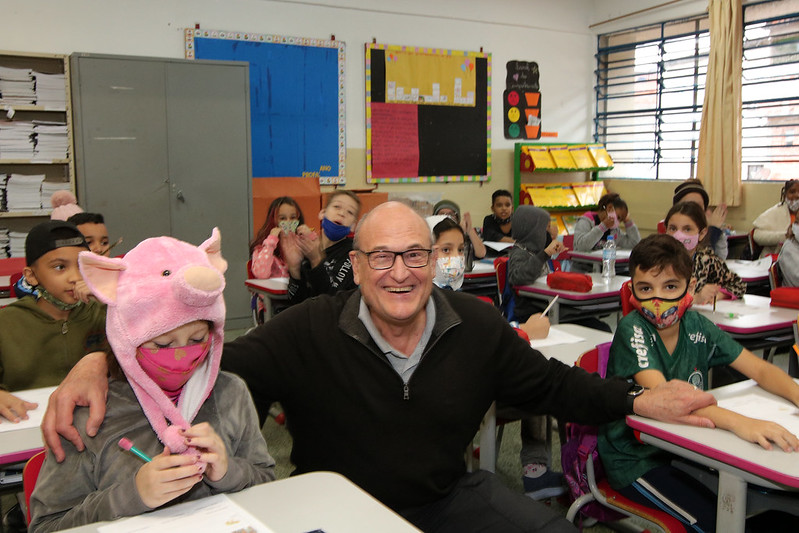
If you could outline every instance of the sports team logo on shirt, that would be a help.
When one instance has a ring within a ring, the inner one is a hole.
[[[689,376],[687,381],[698,389],[700,390],[704,390],[703,384],[704,380],[702,372],[696,369]]]

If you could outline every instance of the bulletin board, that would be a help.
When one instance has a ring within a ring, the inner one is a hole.
[[[317,177],[322,185],[345,183],[346,142],[345,137],[345,45],[342,41],[212,30],[185,29],[185,56],[192,59],[249,61],[252,164],[253,178],[288,177]]]
[[[386,45],[371,43],[366,45],[366,153],[367,182],[375,183],[489,181],[491,174],[491,115],[490,111],[491,53]]]

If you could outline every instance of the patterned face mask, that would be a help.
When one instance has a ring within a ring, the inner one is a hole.
[[[295,233],[299,225],[299,219],[292,220],[283,220],[278,222],[278,225],[284,233]]]
[[[692,295],[688,293],[688,286],[680,297],[673,299],[664,299],[655,297],[647,299],[638,299],[633,290],[629,300],[634,308],[647,320],[657,328],[662,329],[670,326],[676,323],[684,314],[687,309],[692,305],[693,301]]]
[[[694,250],[698,244],[699,240],[699,234],[695,234],[691,235],[678,230],[672,236],[685,246],[688,251]]]
[[[158,348],[154,349],[139,347],[137,351],[137,359],[139,364],[148,376],[169,395],[179,393],[194,371],[205,359],[209,351],[210,341],[181,347]]]
[[[456,291],[462,286],[465,270],[465,259],[461,256],[455,256],[451,257],[441,257],[436,260],[436,274],[433,282],[440,287],[449,287]]]

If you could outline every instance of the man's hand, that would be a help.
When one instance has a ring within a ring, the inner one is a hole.
[[[15,423],[28,419],[27,411],[35,409],[38,404],[25,401],[17,397],[6,391],[0,390],[0,423],[3,418]]]
[[[666,422],[685,424],[709,428],[715,428],[714,423],[708,418],[692,414],[696,410],[716,404],[716,400],[710,393],[699,390],[687,382],[678,380],[671,380],[646,391],[634,400],[634,410],[636,414],[646,417]]]
[[[44,441],[46,445],[54,454],[58,462],[64,461],[65,456],[59,435],[61,435],[72,443],[78,451],[83,451],[84,445],[78,432],[73,425],[73,413],[76,406],[89,406],[90,413],[85,430],[89,436],[95,436],[105,416],[106,399],[108,388],[106,354],[102,352],[93,352],[83,357],[73,368],[61,384],[51,395],[41,426]]]

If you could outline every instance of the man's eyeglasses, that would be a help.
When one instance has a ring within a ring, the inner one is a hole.
[[[384,250],[378,250],[370,252],[366,252],[362,250],[356,250],[367,256],[368,263],[371,268],[377,270],[386,270],[392,268],[397,256],[401,256],[406,267],[411,268],[420,268],[428,265],[432,249],[415,248],[399,252]]]

